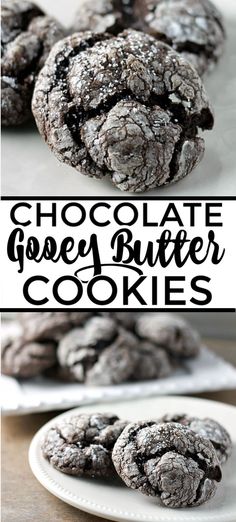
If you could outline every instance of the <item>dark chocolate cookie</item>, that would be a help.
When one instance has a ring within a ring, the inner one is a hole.
[[[80,33],[72,35],[56,44],[50,54],[37,80],[33,98],[33,111],[40,133],[59,160],[68,164],[88,176],[99,178],[109,175],[116,187],[125,191],[142,192],[164,184],[175,182],[189,174],[202,158],[204,150],[204,139],[198,136],[198,130],[212,129],[213,117],[208,98],[202,83],[196,71],[187,61],[168,46],[143,33],[130,30],[115,37],[104,34]]]
[[[59,344],[58,353],[58,357],[60,368],[58,376],[65,379],[81,382],[85,382],[90,385],[110,385],[128,382],[146,380],[165,377],[170,374],[173,369],[167,353],[149,342],[141,341],[131,332],[121,327],[115,319],[104,313],[103,317],[93,317],[86,322],[83,328],[74,329],[64,336]]]
[[[55,468],[64,473],[77,476],[98,477],[106,478],[115,473],[111,457],[111,453],[115,442],[127,424],[127,422],[119,420],[118,416],[108,413],[99,413],[95,414],[83,414],[77,415],[57,423],[54,427],[50,428],[42,445],[43,455]]]
[[[49,339],[58,340],[68,331],[75,327],[83,324],[92,313],[86,312],[27,312],[18,314],[18,318],[22,326],[24,338],[28,341]]]
[[[157,421],[161,423],[168,422],[176,422],[188,427],[193,431],[206,438],[210,440],[215,449],[220,463],[222,464],[227,461],[231,454],[232,450],[232,441],[230,436],[226,429],[222,425],[216,421],[210,418],[204,418],[202,419],[194,417],[189,416],[185,414],[177,414],[173,415],[165,415]]]
[[[191,326],[187,321],[175,315],[162,313],[157,314],[155,313],[145,313],[136,321],[136,333],[142,338],[147,339],[166,349],[169,353],[175,357],[193,357],[199,355],[200,343],[200,336]]]
[[[34,3],[23,0],[2,0],[1,7],[1,22],[2,26],[1,41],[2,51],[1,70],[2,92],[1,96],[2,124],[5,126],[18,125],[29,119],[31,112],[31,100],[36,76],[43,65],[53,45],[64,36],[64,32],[61,26],[52,18],[45,15]]]
[[[56,364],[56,345],[52,342],[39,343],[37,342],[28,342],[21,336],[11,336],[1,340],[1,368],[3,374],[20,378],[30,378],[41,374],[46,370],[52,367]]]
[[[126,330],[119,328],[116,338],[113,341],[100,355],[94,365],[88,370],[86,378],[86,383],[92,385],[108,385],[117,384],[130,381],[135,380],[135,374],[139,359],[139,355],[137,345],[138,343],[136,337],[131,333]]]
[[[95,0],[78,0],[78,11],[76,14],[72,29],[73,32],[90,31],[98,33],[108,32],[112,34],[117,34],[125,28],[124,25],[123,7],[126,4],[121,0]]]
[[[174,368],[166,351],[151,343],[147,341],[144,341],[137,343],[137,361],[135,369],[133,373],[133,380],[139,381],[164,378],[168,376],[172,373]]]
[[[146,32],[167,43],[188,60],[197,70],[200,75],[212,69],[223,53],[225,37],[225,31],[223,25],[223,20],[221,14],[214,4],[208,0],[138,0],[134,3],[136,16],[140,19],[139,27]]]
[[[94,0],[79,0],[79,9],[72,30],[79,31],[89,30],[101,33],[106,31],[115,35],[123,29],[129,28],[138,29],[153,36],[157,39],[165,42],[183,55],[198,71],[200,75],[212,69],[219,59],[223,52],[225,36],[225,32],[221,14],[214,4],[208,0],[101,0],[94,2]]]
[[[62,338],[59,344],[58,351],[58,357],[61,368],[68,371],[71,377],[78,382],[86,382],[90,384],[103,385],[113,384],[126,381],[133,372],[136,362],[137,357],[136,350],[137,340],[135,336],[129,332],[119,327],[116,321],[110,317],[93,317],[86,322],[83,328],[74,329]]]
[[[107,346],[111,345],[114,339],[117,335],[117,324],[113,319],[104,317],[92,317],[80,328],[75,328],[62,337],[58,347],[58,358],[61,368],[68,371],[74,380],[80,382],[85,382],[88,370],[95,364],[102,352]]]
[[[216,483],[221,480],[221,471],[215,451],[210,441],[198,435],[188,428],[176,423],[158,424],[154,422],[140,422],[130,424],[125,428],[115,444],[112,455],[113,462],[117,472],[127,486],[150,496],[159,497],[164,504],[169,507],[187,507],[199,505],[207,501],[214,495],[216,488]]]

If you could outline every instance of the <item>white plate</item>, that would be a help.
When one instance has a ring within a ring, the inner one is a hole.
[[[101,387],[94,387],[76,383],[64,383],[43,377],[27,380],[18,380],[10,377],[2,376],[1,381],[1,392],[2,412],[6,415],[12,415],[59,409],[66,409],[80,405],[147,397],[158,395],[190,394],[199,392],[226,389],[236,389],[236,369],[206,348],[202,348],[199,357],[185,362],[184,367],[176,371],[167,378],[149,381]]]
[[[236,44],[236,0],[213,0],[223,13],[228,37],[224,56],[221,60],[219,65],[211,75],[205,79],[206,86],[214,108],[215,116],[215,126],[213,131],[204,133],[206,144],[206,151],[204,159],[199,166],[192,174],[176,184],[160,189],[153,190],[148,194],[163,196],[211,196],[236,195],[235,156],[236,110],[235,100],[236,84],[236,58],[235,54]],[[101,181],[92,179],[82,175],[73,169],[57,161],[32,125],[27,125],[16,129],[3,130],[2,135],[3,162],[2,169],[2,194],[10,196],[17,195],[55,195],[69,196],[73,194],[79,197],[83,195],[94,196],[131,195],[119,191],[107,180]],[[49,0],[37,0],[38,4],[69,26],[72,22],[76,8],[76,2],[72,0],[58,0],[53,2]]]
[[[165,413],[184,412],[201,417],[209,416],[223,424],[229,432],[233,441],[233,455],[223,469],[223,478],[218,487],[215,497],[205,504],[196,508],[169,509],[158,504],[157,500],[143,495],[136,491],[130,490],[118,481],[106,481],[84,479],[67,476],[51,467],[41,454],[41,442],[47,430],[56,421],[54,419],[41,428],[32,441],[29,452],[29,460],[32,471],[41,484],[53,494],[65,502],[84,511],[115,521],[150,522],[236,522],[236,476],[235,472],[236,466],[236,408],[216,402],[183,397],[165,397],[117,403],[112,406],[112,411],[121,417],[133,420],[146,419],[148,414],[148,418],[157,417]],[[110,411],[110,405],[102,405],[77,409],[72,412],[81,412]],[[60,415],[57,419],[65,418],[70,415],[71,411]]]

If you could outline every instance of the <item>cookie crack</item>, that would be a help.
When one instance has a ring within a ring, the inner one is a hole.
[[[154,487],[150,482],[147,474],[145,473],[144,468],[145,464],[150,460],[163,457],[167,453],[171,452],[178,453],[178,451],[174,445],[169,446],[158,451],[147,457],[141,454],[139,449],[137,445],[137,440],[136,438],[139,431],[141,431],[138,426],[129,436],[129,442],[133,443],[135,447],[135,455],[134,460],[138,468],[140,474],[145,476],[151,488],[161,497],[161,492],[157,485]],[[213,480],[217,482],[221,482],[222,475],[221,470],[219,465],[214,466],[209,466],[196,454],[186,451],[183,455],[185,458],[192,459],[204,473],[204,475],[200,482],[197,493],[199,499],[201,493],[201,489],[206,479]],[[141,429],[155,425],[155,422],[150,421],[145,424]]]
[[[79,355],[80,350],[87,350],[87,351],[91,350],[95,353],[89,355],[88,353],[85,357],[80,360],[76,360],[67,367],[70,368],[75,368],[78,366],[82,367],[83,373],[86,379],[86,374],[98,361],[101,354],[106,348],[114,343],[117,338],[117,334],[116,334],[108,340],[100,340],[96,343],[83,346],[76,347],[76,349],[72,348],[69,351],[68,358],[69,354],[73,355],[78,353]]]

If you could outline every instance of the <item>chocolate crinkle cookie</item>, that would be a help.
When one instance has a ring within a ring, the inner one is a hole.
[[[152,422],[141,422],[129,424],[122,433],[115,444],[112,455],[113,462],[117,472],[128,487],[138,490],[147,495],[160,498],[164,505],[174,508],[196,506],[202,504],[211,498],[216,490],[216,483],[221,481],[221,469],[214,449],[210,441],[198,435],[188,428],[178,423],[157,424]]]
[[[60,366],[70,374],[72,379],[79,382],[85,382],[88,370],[95,364],[99,356],[107,346],[111,345],[117,334],[117,327],[116,323],[113,319],[104,317],[92,317],[80,328],[75,328],[62,337],[58,347],[58,358]]]
[[[8,336],[1,341],[1,369],[3,374],[20,378],[30,378],[41,374],[48,369],[53,367],[56,363],[56,345],[52,342],[46,342],[42,343],[34,342],[26,342],[22,336],[17,336]]]
[[[86,378],[87,384],[94,385],[108,385],[117,384],[134,380],[135,372],[139,359],[137,347],[137,340],[134,335],[126,330],[119,328],[116,336],[112,343],[106,348],[102,352],[93,366],[88,370]]]
[[[174,370],[167,353],[163,350],[149,342],[141,341],[130,331],[120,326],[120,324],[110,317],[93,317],[87,321],[82,328],[75,328],[63,337],[59,344],[58,350],[59,370],[59,377],[69,380],[73,380],[95,386],[119,384],[119,383],[154,379],[168,376]]]
[[[138,29],[153,36],[157,39],[165,42],[182,55],[195,67],[200,75],[212,69],[223,53],[225,37],[225,33],[222,16],[214,4],[208,0],[108,0],[79,0],[79,9],[72,30],[79,31],[89,30],[101,33],[106,31],[115,35],[122,30],[129,28]]]
[[[202,83],[196,71],[187,61],[168,46],[141,32],[129,30],[115,37],[107,34],[78,33],[66,38],[55,45],[38,77],[32,103],[33,111],[40,133],[59,160],[68,164],[88,176],[100,179],[107,175],[116,187],[124,191],[142,192],[164,184],[175,182],[189,174],[202,158],[204,150],[204,139],[198,136],[198,130],[212,129],[213,125],[213,117],[208,98]]]
[[[119,420],[118,416],[108,413],[98,413],[96,414],[85,414],[75,415],[58,423],[54,426],[50,428],[43,442],[42,447],[43,454],[50,464],[60,471],[69,475],[106,478],[114,474],[115,472],[111,457],[111,453],[115,442],[127,424],[127,422]]]
[[[81,325],[91,316],[91,312],[27,312],[18,314],[18,318],[21,324],[24,338],[28,341],[35,340],[42,340],[49,339],[58,340],[68,331],[76,326]]]
[[[188,427],[193,431],[201,436],[206,438],[210,440],[215,449],[219,462],[222,464],[226,462],[230,456],[232,451],[232,441],[230,436],[226,429],[222,425],[216,421],[210,418],[205,418],[201,419],[196,417],[192,417],[185,414],[167,414],[157,421],[161,423],[168,422],[176,422]]]
[[[171,355],[178,358],[189,357],[196,357],[199,353],[201,341],[198,332],[192,328],[190,324],[180,317],[170,314],[158,313],[160,314],[152,313],[145,313],[138,318],[136,324],[136,333],[142,338],[158,344],[161,347],[166,349],[169,353]]]
[[[208,0],[138,0],[135,2],[136,12],[140,17],[140,28],[172,46],[178,52],[188,60],[197,70],[201,76],[207,71],[211,71],[223,53],[225,37],[225,31],[221,14],[214,4]]]
[[[62,338],[59,344],[58,351],[58,358],[60,366],[70,375],[70,378],[80,382],[86,382],[90,384],[102,385],[113,384],[127,380],[135,365],[137,356],[135,348],[137,343],[136,337],[129,332],[120,328],[115,320],[110,317],[93,317],[87,321],[83,327],[74,329]]]
[[[1,97],[2,123],[5,126],[17,125],[21,124],[30,118],[31,112],[31,100],[36,76],[43,65],[53,45],[64,36],[64,32],[61,26],[53,18],[46,16],[42,10],[37,7],[34,3],[23,0],[2,0],[1,5],[1,46],[2,50],[1,69],[2,92]]]
[[[106,317],[110,317],[117,321],[118,324],[123,327],[129,330],[133,330],[135,325],[136,317],[134,313],[126,311],[127,312],[109,312],[105,311],[107,312],[102,312],[98,315],[102,315]]]
[[[174,368],[166,351],[159,347],[147,341],[142,341],[137,344],[137,361],[133,375],[133,380],[139,381],[164,378],[168,376],[172,373]]]
[[[100,356],[97,361],[87,373],[86,380],[87,384],[94,385],[107,385],[118,384],[124,382],[131,382],[148,380],[167,377],[172,373],[173,367],[165,351],[147,342],[140,343],[138,339],[132,334],[123,329],[119,329],[118,334],[112,345],[106,348]]]
[[[78,6],[78,11],[76,14],[72,29],[74,32],[79,31],[92,31],[98,33],[108,32],[115,35],[125,28],[124,19],[124,13],[125,3],[121,0],[95,0],[78,0],[77,4]],[[129,9],[129,0],[127,2],[127,6]]]

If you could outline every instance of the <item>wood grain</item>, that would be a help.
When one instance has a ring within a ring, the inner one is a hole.
[[[93,522],[98,522],[104,520],[78,510],[64,503],[46,491],[37,481],[32,474],[28,464],[28,450],[30,442],[35,433],[42,425],[59,413],[57,412],[51,412],[14,417],[6,417],[2,421],[2,522]],[[236,366],[236,342],[210,340],[204,340],[208,346],[217,353]],[[199,394],[196,396],[227,403],[236,406],[236,390],[224,390],[219,392],[205,393]]]

